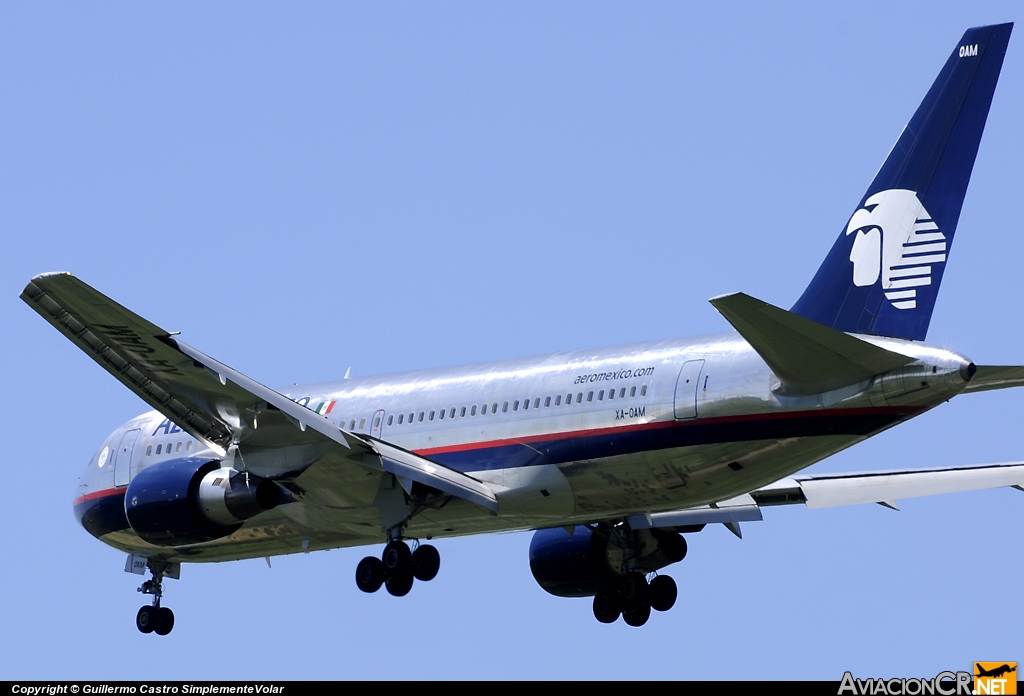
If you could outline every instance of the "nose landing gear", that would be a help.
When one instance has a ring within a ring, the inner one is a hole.
[[[152,574],[152,579],[144,582],[138,589],[140,593],[153,595],[152,605],[145,605],[139,609],[136,618],[136,626],[141,633],[155,633],[162,636],[169,634],[174,627],[174,614],[169,608],[161,606],[162,592],[162,581],[165,575],[169,576],[170,564],[149,560],[146,565]]]
[[[435,547],[427,544],[419,545],[413,550],[401,539],[394,539],[386,545],[380,558],[364,557],[356,567],[356,584],[359,589],[368,593],[377,592],[383,584],[389,594],[400,597],[407,595],[416,579],[425,582],[433,579],[439,571],[440,557]]]

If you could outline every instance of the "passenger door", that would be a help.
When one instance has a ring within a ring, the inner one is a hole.
[[[130,468],[135,444],[140,432],[139,428],[125,432],[117,451],[116,456],[114,472],[114,481],[115,487],[119,487],[126,486],[130,482],[131,472]]]
[[[703,359],[686,361],[681,369],[677,380],[674,397],[674,414],[676,419],[684,419],[695,418],[697,414],[696,400],[698,387],[705,362]]]

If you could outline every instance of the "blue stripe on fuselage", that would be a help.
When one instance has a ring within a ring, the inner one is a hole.
[[[917,414],[903,409],[859,409],[854,411],[784,414],[647,424],[640,428],[610,428],[578,434],[562,433],[553,435],[549,438],[537,437],[525,438],[520,442],[479,443],[456,448],[441,448],[417,451],[421,455],[462,472],[487,470],[545,464],[561,464],[584,460],[700,445],[834,435],[871,435]]]

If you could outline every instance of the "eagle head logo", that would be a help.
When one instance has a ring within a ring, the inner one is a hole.
[[[853,264],[853,279],[856,286],[871,286],[880,280],[886,297],[895,308],[903,310],[916,308],[917,287],[931,285],[931,264],[946,262],[946,239],[913,191],[904,189],[890,189],[871,195],[853,215],[846,229],[846,236],[855,235],[849,257]]]

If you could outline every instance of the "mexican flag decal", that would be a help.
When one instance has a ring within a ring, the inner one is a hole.
[[[326,415],[330,414],[336,402],[334,399],[330,401],[320,402],[318,406],[314,409],[316,413],[327,416]]]

